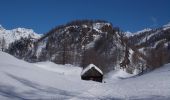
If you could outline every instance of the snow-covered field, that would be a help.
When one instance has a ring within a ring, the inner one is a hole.
[[[106,75],[104,81],[107,83],[101,83],[90,81],[84,81],[80,79],[80,75],[82,70],[80,67],[69,65],[58,65],[51,62],[41,62],[32,64],[15,58],[6,53],[0,52],[0,100],[16,100],[31,99],[38,100],[36,99],[51,100],[108,100],[147,100],[170,100],[170,63],[161,68],[147,74],[140,76],[135,76],[127,73],[121,70],[112,71]]]

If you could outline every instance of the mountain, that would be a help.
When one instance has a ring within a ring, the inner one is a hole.
[[[86,67],[89,63],[92,63],[99,67],[104,71],[108,71],[116,66],[122,58],[124,54],[123,50],[124,50],[123,46],[121,45],[123,44],[120,39],[121,38],[123,34],[120,34],[118,28],[112,26],[112,24],[106,21],[98,20],[76,20],[78,21],[73,21],[64,25],[58,26],[53,29],[40,38],[39,40],[34,43],[23,44],[24,40],[17,43],[9,49],[9,53],[21,59],[25,59],[26,61],[33,62],[46,61],[50,61],[54,62],[58,64],[72,64],[77,65],[82,67]],[[30,45],[33,45],[30,50],[25,49],[20,47],[30,47]],[[27,52],[24,51],[26,50]],[[17,52],[14,51],[19,51]]]
[[[18,28],[10,30],[6,30],[6,29],[1,26],[3,25],[0,25],[0,40],[3,40],[4,39],[6,47],[7,49],[9,47],[9,43],[10,44],[13,42],[22,38],[26,38],[30,37],[36,39],[40,38],[41,36],[41,35],[36,33],[31,29],[22,28]]]
[[[128,46],[134,51],[132,55],[133,56],[131,60],[132,63],[136,65],[134,66],[141,66],[141,62],[146,64],[142,64],[143,68],[145,65],[145,68],[151,69],[151,70],[159,67],[162,66],[162,65],[170,62],[170,27],[170,23],[159,28],[151,29],[146,29],[142,31],[137,32],[131,36],[129,38],[128,42]],[[132,60],[133,58],[133,62]]]
[[[170,21],[169,23],[163,26],[163,30],[165,30],[170,29]]]
[[[104,73],[104,74],[110,71],[115,69],[120,68],[126,69],[128,73],[144,73],[155,69],[167,63],[170,63],[170,29],[169,24],[163,26],[159,28],[151,29],[148,28],[141,31],[135,33],[125,32],[120,31],[119,28],[115,27],[110,23],[106,21],[100,20],[76,20],[78,21],[73,21],[64,25],[61,25],[54,28],[37,40],[35,41],[30,38],[25,39],[23,38],[11,44],[7,52],[13,55],[18,58],[23,59],[29,62],[50,61],[59,64],[71,64],[85,68],[87,66],[92,63],[100,68]]]
[[[133,33],[129,31],[125,31],[127,32],[124,32],[127,37],[129,37],[133,35]]]
[[[126,99],[135,100],[169,100],[170,98],[170,58],[170,23],[159,28],[142,30],[135,33],[125,32],[121,32],[119,28],[115,27],[109,22],[101,20],[77,20],[54,28],[47,33],[40,37],[33,32],[32,30],[21,28],[11,30],[7,30],[0,26],[0,36],[5,36],[10,38],[3,37],[2,40],[7,42],[12,41],[4,52],[0,51],[0,99],[6,100],[15,99],[15,100],[22,99],[46,99],[44,100],[53,99],[91,100],[95,99],[110,100],[114,99],[122,100]],[[82,81],[80,75],[83,69],[89,64],[93,64],[103,71],[103,83],[101,83],[90,81]],[[4,39],[14,39],[9,41]],[[10,35],[6,33],[11,33]]]

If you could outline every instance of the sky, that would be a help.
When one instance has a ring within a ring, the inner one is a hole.
[[[121,27],[119,28],[123,31],[127,31],[134,32],[141,30],[145,28],[154,28],[159,27],[170,22],[170,0],[0,0],[0,23],[3,27],[7,29],[11,29],[19,27],[30,28],[34,30],[35,32],[40,33],[42,34],[47,32],[58,25],[66,24],[66,23],[74,20],[93,19],[100,19],[108,21],[112,23],[114,27]]]

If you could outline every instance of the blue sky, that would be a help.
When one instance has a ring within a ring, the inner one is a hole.
[[[112,26],[117,26],[124,31],[129,31],[133,32],[144,29],[144,28],[149,27],[158,27],[167,23],[170,22],[170,0],[0,0],[0,24],[4,27],[8,29],[16,28],[19,27],[32,28],[35,32],[40,33],[46,33],[52,28],[58,25],[64,24],[73,20],[80,19],[101,19],[106,20],[112,23],[114,25]]]

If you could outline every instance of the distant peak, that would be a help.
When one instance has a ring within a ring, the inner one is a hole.
[[[13,29],[13,31],[23,32],[28,31],[32,33],[35,32],[31,29],[22,28],[18,27],[20,28]]]
[[[126,31],[125,33],[127,37],[129,37],[133,35],[133,33],[129,31]]]
[[[137,34],[147,32],[153,30],[150,28],[146,28],[140,31],[135,32],[135,34]]]
[[[5,30],[5,29],[1,24],[0,26],[0,30]]]
[[[20,27],[15,29],[9,30],[4,29],[1,24],[0,27],[0,38],[4,37],[4,38],[6,42],[7,48],[9,45],[9,44],[13,42],[22,38],[25,38],[30,37],[34,39],[37,39],[41,37],[41,35],[36,33],[31,29],[21,28]]]
[[[170,29],[170,21],[168,24],[164,25],[163,26],[163,30],[165,30]]]
[[[164,25],[163,27],[170,27],[170,21],[169,23]]]

